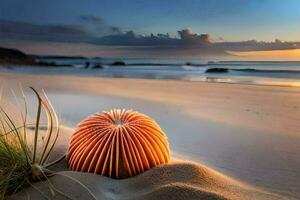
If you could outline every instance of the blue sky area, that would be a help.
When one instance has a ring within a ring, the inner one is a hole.
[[[236,41],[254,39],[268,41],[272,41],[276,38],[287,41],[300,41],[300,0],[175,0],[171,1],[161,0],[97,0],[0,0],[0,20],[6,20],[27,22],[35,24],[69,24],[88,27],[93,26],[82,20],[82,16],[93,16],[107,26],[113,26],[117,27],[122,31],[132,30],[140,34],[161,33],[170,33],[171,36],[177,36],[177,31],[189,27],[196,33],[209,33],[217,40],[223,38],[224,41]],[[100,36],[106,33],[95,29],[94,32]]]

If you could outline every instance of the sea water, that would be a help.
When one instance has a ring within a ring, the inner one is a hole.
[[[269,85],[292,86],[300,86],[300,62],[284,62],[252,61],[227,61],[209,62],[201,60],[165,59],[125,59],[111,58],[102,59],[98,58],[92,59],[67,59],[45,59],[42,61],[50,61],[58,64],[71,65],[68,67],[61,67],[55,66],[51,67],[33,66],[21,66],[1,67],[0,71],[5,72],[38,74],[65,75],[104,77],[131,78],[152,79],[167,79],[172,80],[195,81],[215,82],[234,83]],[[219,68],[226,69],[226,72],[215,72],[207,73],[206,70],[212,68]],[[122,61],[126,62],[126,66],[116,66],[110,65],[115,61]],[[95,69],[93,67],[97,64],[103,67]],[[87,61],[89,65],[87,68]]]

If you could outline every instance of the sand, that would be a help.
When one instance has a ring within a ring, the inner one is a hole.
[[[125,79],[100,78],[65,76],[27,75],[0,73],[0,77],[6,85],[13,87],[18,80],[24,84],[46,89],[59,113],[64,124],[74,128],[78,122],[88,115],[96,111],[116,107],[132,108],[146,113],[155,118],[166,132],[170,142],[173,158],[187,159],[203,163],[206,167],[199,164],[189,164],[185,160],[151,170],[143,175],[148,180],[157,183],[143,189],[138,188],[146,181],[137,177],[120,182],[109,179],[107,185],[117,188],[116,192],[111,188],[94,188],[97,195],[113,199],[155,199],[156,192],[168,198],[187,199],[196,199],[201,197],[192,195],[206,195],[210,193],[232,199],[274,199],[278,198],[297,199],[300,195],[300,137],[300,88],[268,86],[172,81]],[[166,173],[161,174],[162,182],[156,180],[152,173],[161,173],[168,169],[175,172],[171,177]],[[68,172],[62,172],[76,176],[82,176],[82,180],[91,175]],[[191,184],[189,179],[190,171],[196,171],[200,174],[195,175]],[[101,185],[106,178],[96,176],[95,180]],[[176,195],[177,190],[186,195],[186,198]],[[60,143],[59,152],[64,151],[65,145]],[[202,168],[209,169],[209,173],[201,174]],[[60,177],[53,177],[53,181],[61,182]],[[136,186],[137,190],[128,186],[127,182]],[[64,134],[64,141],[68,141],[68,134]],[[185,172],[188,179],[181,179]],[[142,180],[139,183],[133,180]],[[220,188],[220,184],[225,186]],[[115,193],[120,191],[120,195]],[[212,181],[203,181],[207,179]]]
[[[51,197],[51,199],[94,199],[107,199],[126,200],[175,199],[181,200],[186,199],[214,199],[218,200],[227,199],[283,199],[283,197],[263,191],[253,187],[240,183],[202,165],[186,161],[172,161],[170,164],[159,166],[147,171],[140,175],[130,178],[121,180],[117,180],[93,174],[67,171],[60,172],[48,180],[51,182],[40,182],[25,191],[19,193],[11,199],[27,199],[26,191],[31,199],[47,199],[43,196]],[[56,189],[62,191],[64,195],[62,195],[56,190],[52,195],[49,188],[50,183]],[[42,195],[39,191],[44,191]],[[77,181],[81,181],[80,185]],[[81,186],[83,183],[85,187]],[[69,198],[66,198],[66,194]]]
[[[293,135],[300,130],[299,122],[300,118],[300,105],[299,101],[300,93],[300,87],[260,86],[236,84],[209,83],[197,82],[190,82],[167,80],[155,80],[133,79],[111,78],[77,77],[73,76],[19,75],[8,73],[0,73],[1,80],[14,80],[17,85],[19,82],[39,88],[43,88],[49,91],[57,91],[71,93],[107,95],[119,96],[175,105],[183,109],[190,114],[195,115],[210,120],[218,121],[230,124],[237,124],[254,128],[266,129],[277,133],[281,133]],[[11,84],[4,81],[4,84]]]
[[[258,199],[267,200],[286,199],[283,196],[263,190],[260,188],[235,180],[201,164],[186,160],[179,160],[174,156],[170,163],[153,168],[141,174],[134,177],[119,180],[89,173],[83,173],[70,171],[65,159],[53,166],[49,168],[55,175],[46,181],[35,183],[30,187],[7,199],[18,200],[36,199],[40,200],[45,199],[56,199],[60,200],[69,199],[77,200],[86,199],[100,199],[107,200],[111,199],[120,200],[135,200],[174,199],[178,200],[191,199],[212,199],[216,200],[231,199]],[[66,152],[68,146],[68,142],[67,138],[71,136],[74,130],[68,127],[61,126],[61,134],[55,149],[52,155],[52,160],[59,158]]]

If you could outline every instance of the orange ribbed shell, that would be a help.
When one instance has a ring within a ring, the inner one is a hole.
[[[169,145],[165,134],[154,120],[143,114],[129,110],[114,109],[108,112],[97,113],[88,117],[80,123],[76,131],[72,137],[68,152],[67,158],[70,169],[76,171],[96,173],[115,178],[124,178],[136,175],[145,171],[155,166],[169,162],[170,154]]]

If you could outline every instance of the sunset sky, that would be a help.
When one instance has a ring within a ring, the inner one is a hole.
[[[183,0],[169,1],[153,0],[149,1],[137,0],[55,0],[48,1],[44,0],[0,0],[0,44],[7,44],[7,38],[10,45],[13,40],[67,42],[86,42],[98,45],[112,45],[110,40],[114,41],[113,45],[120,45],[129,44],[133,46],[140,45],[152,45],[151,41],[147,43],[143,42],[128,42],[123,40],[131,41],[131,37],[162,33],[163,34],[169,33],[170,38],[180,38],[178,31],[189,28],[197,36],[205,32],[212,36],[212,42],[233,42],[252,40],[270,42],[276,39],[295,42],[300,40],[300,0],[198,0]],[[159,41],[154,45],[175,44],[170,41]],[[102,38],[103,36],[122,35],[121,39],[114,37]],[[290,49],[282,45],[274,49]],[[131,33],[123,37],[127,32]],[[120,40],[120,44],[115,42]]]

